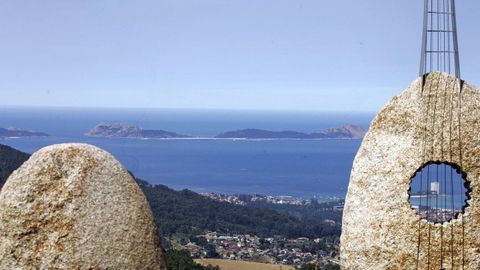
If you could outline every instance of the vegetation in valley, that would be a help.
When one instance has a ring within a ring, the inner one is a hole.
[[[295,217],[269,209],[247,206],[234,205],[226,202],[220,202],[209,199],[189,190],[175,191],[163,185],[150,185],[147,181],[137,180],[146,196],[152,209],[161,236],[167,237],[177,234],[195,235],[208,231],[214,231],[227,234],[251,234],[263,237],[282,236],[286,238],[294,238],[303,237],[316,238],[341,234],[339,226],[331,226],[317,219],[309,219],[301,220]]]
[[[188,251],[181,251],[170,249],[165,252],[165,257],[167,265],[167,270],[220,270],[219,266],[210,266],[212,265],[203,266],[195,262],[191,257]]]
[[[332,220],[339,224],[341,223],[342,217],[342,211],[335,210],[334,207],[344,202],[337,201],[318,203],[317,200],[312,199],[309,203],[304,205],[282,204],[275,204],[261,201],[257,201],[248,203],[249,206],[253,206],[258,208],[262,208],[271,209],[276,211],[282,213],[292,216],[304,221],[313,220]],[[340,233],[340,227],[338,227],[338,233]]]

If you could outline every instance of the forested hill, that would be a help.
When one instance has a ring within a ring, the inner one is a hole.
[[[3,187],[6,180],[11,173],[19,167],[28,159],[30,155],[17,150],[8,146],[2,145],[0,143],[0,188]]]
[[[308,219],[302,220],[273,210],[248,206],[235,205],[225,202],[220,202],[207,198],[189,190],[175,191],[163,185],[152,186],[147,181],[137,180],[150,203],[159,230],[162,236],[167,237],[175,233],[192,234],[198,234],[208,230],[223,233],[235,233],[252,234],[264,237],[271,237],[276,235],[283,236],[287,238],[306,237],[312,238],[336,235],[340,235],[340,226],[329,225],[318,219]]]

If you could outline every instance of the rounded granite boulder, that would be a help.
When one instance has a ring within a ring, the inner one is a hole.
[[[130,175],[114,157],[105,151],[93,146],[84,144],[61,144],[43,148],[36,153],[9,177],[0,194],[0,269],[166,269],[150,207],[139,187]]]

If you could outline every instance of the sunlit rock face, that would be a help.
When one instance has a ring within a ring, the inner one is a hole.
[[[354,161],[344,212],[341,242],[341,259],[342,269],[358,270],[363,269],[463,269],[480,269],[480,186],[480,95],[479,90],[465,83],[461,92],[458,81],[453,77],[442,73],[432,73],[427,77],[422,91],[422,78],[418,79],[405,91],[390,101],[375,118]],[[460,165],[466,174],[471,190],[469,204],[464,213],[454,220],[447,223],[437,224],[430,223],[420,217],[409,203],[409,190],[411,179],[417,170],[428,161],[438,161]]]
[[[140,189],[129,174],[112,155],[94,146],[82,144],[64,144],[46,147],[37,152],[9,177],[0,194],[0,269],[166,269],[149,205]]]

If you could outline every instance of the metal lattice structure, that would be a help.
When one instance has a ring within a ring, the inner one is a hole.
[[[457,79],[461,79],[458,41],[455,2],[455,0],[425,0],[424,20],[421,59],[419,76],[423,76],[434,71],[442,71],[454,75]]]
[[[420,200],[417,210],[422,219],[427,220],[428,233],[425,240],[428,244],[426,250],[421,248],[422,242],[422,226],[419,222],[417,248],[416,269],[423,269],[422,264],[421,253],[427,253],[426,260],[426,270],[439,265],[441,270],[448,266],[452,269],[465,269],[465,236],[464,211],[468,205],[469,193],[464,190],[469,184],[463,171],[462,142],[462,121],[460,117],[454,121],[450,118],[448,126],[452,126],[453,122],[457,122],[460,143],[458,147],[460,155],[459,164],[442,163],[428,155],[425,146],[429,140],[433,140],[432,136],[425,131],[424,135],[423,158],[425,162],[420,173]],[[422,76],[422,93],[425,89],[425,85],[428,75],[435,72],[443,72],[454,76],[458,90],[462,92],[463,84],[461,77],[455,0],[425,0],[422,46],[420,68],[420,76]],[[440,256],[431,258],[432,248],[431,226],[436,223],[440,224],[441,232],[440,243],[441,247]],[[454,236],[453,226],[450,238],[444,239],[443,224],[454,220],[461,216],[460,220],[462,231],[461,236]],[[437,121],[444,121],[444,114],[438,120],[435,116],[435,103],[432,109],[428,101],[426,125],[432,124],[434,126]],[[453,243],[456,237],[461,245],[461,263],[455,266],[454,260]],[[461,187],[455,192],[453,175],[455,170],[462,174]],[[446,253],[443,245],[451,247],[450,263],[446,263]],[[452,145],[452,138],[444,138],[442,130],[441,147],[442,156],[444,155],[443,140],[449,140],[449,145]],[[455,86],[450,87],[445,84],[443,88],[455,92]],[[458,102],[461,109],[462,105],[461,93]],[[440,88],[440,80],[437,80],[436,90]],[[458,199],[457,208],[461,207],[459,211],[454,204]],[[428,116],[433,109],[433,117]],[[450,165],[458,167],[454,170]],[[422,196],[425,201],[422,205]],[[432,141],[432,152],[434,146]]]

